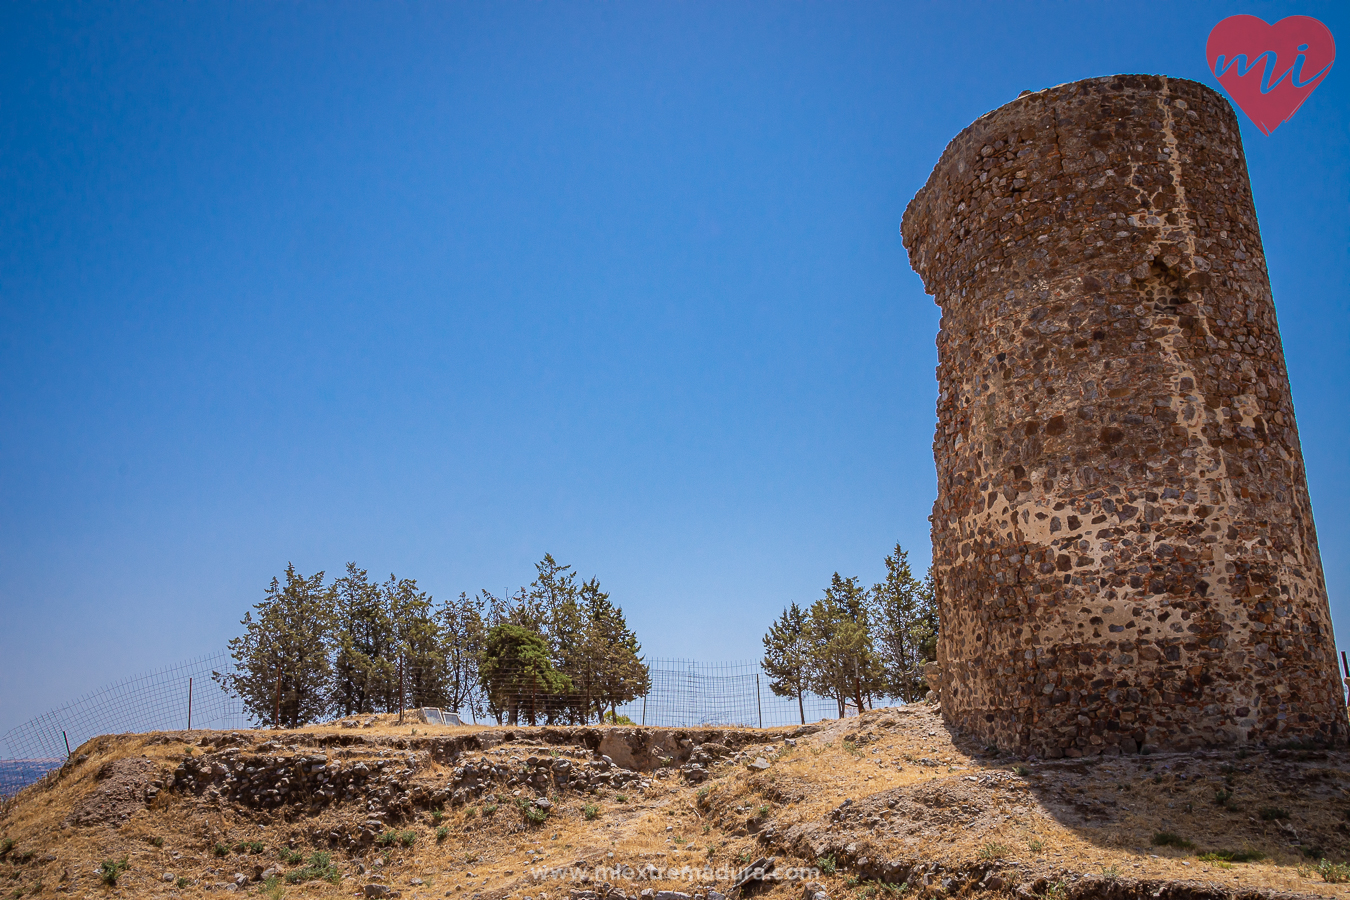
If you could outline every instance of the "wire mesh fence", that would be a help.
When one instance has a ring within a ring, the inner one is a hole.
[[[0,740],[6,758],[0,760],[0,796],[9,795],[64,762],[68,752],[92,737],[105,734],[193,728],[234,729],[250,726],[240,701],[226,693],[212,680],[212,673],[233,665],[228,654],[223,653],[199,658],[129,678],[86,695],[62,707],[46,712],[8,731]]]
[[[259,726],[269,715],[251,716],[242,701],[224,690],[211,675],[233,671],[234,662],[228,653],[206,656],[129,678],[94,692],[15,727],[0,738],[0,796],[8,796],[63,763],[69,753],[89,739],[104,734],[193,729],[237,730]],[[639,725],[674,727],[713,725],[772,727],[836,717],[838,710],[835,700],[808,694],[801,699],[777,696],[769,689],[769,681],[755,661],[712,663],[673,659],[646,660],[650,684],[646,694],[617,705],[617,714]],[[458,711],[463,721],[483,724],[496,719],[469,705]],[[565,722],[563,707],[551,712],[547,704],[538,704],[539,721]],[[416,706],[415,690],[395,690],[395,706]],[[516,707],[518,723],[523,699],[517,696],[508,705]],[[398,685],[413,680],[400,672]]]
[[[769,688],[769,681],[756,662],[709,663],[674,659],[647,660],[651,683],[647,695],[622,705],[618,712],[636,723],[654,726],[685,727],[704,725],[731,725],[749,727],[773,727],[814,721],[839,715],[835,700],[804,694],[800,710],[797,698],[776,696]]]

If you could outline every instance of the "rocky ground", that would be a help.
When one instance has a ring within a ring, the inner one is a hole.
[[[934,707],[918,705],[795,729],[491,728],[396,725],[385,717],[365,728],[317,727],[290,732],[187,732],[102,737],[81,746],[65,766],[0,809],[0,896],[194,897],[244,892],[269,897],[456,897],[473,900],[719,900],[728,895],[811,900],[883,900],[883,896],[1013,896],[1018,900],[1145,897],[1161,900],[1350,895],[1350,754],[1310,748],[1032,761],[1008,758],[952,738]]]

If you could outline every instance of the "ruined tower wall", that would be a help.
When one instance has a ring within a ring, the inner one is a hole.
[[[1229,743],[1268,744],[1296,738],[1343,738],[1346,730],[1327,599],[1279,334],[1236,117],[1225,99],[1198,83],[1155,76],[1114,76],[1027,94],[977,120],[952,141],[904,216],[902,231],[912,264],[940,306],[938,422],[934,445],[939,487],[932,530],[942,632],[938,650],[942,711],[955,726],[1004,748],[1056,757]]]

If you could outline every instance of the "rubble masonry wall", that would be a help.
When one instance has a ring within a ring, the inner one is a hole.
[[[934,444],[939,486],[932,531],[942,632],[938,652],[942,712],[956,727],[1010,750],[1057,756],[1345,737],[1346,726],[1326,593],[1279,334],[1236,117],[1223,97],[1198,82],[1123,74],[1026,94],[977,120],[954,139],[905,213],[901,232],[913,266],[940,307],[938,421]]]

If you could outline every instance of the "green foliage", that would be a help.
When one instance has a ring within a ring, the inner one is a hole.
[[[99,871],[100,878],[104,886],[115,887],[120,877],[129,867],[128,857],[124,856],[119,860],[106,859],[100,864]]]
[[[1290,818],[1290,814],[1285,808],[1265,806],[1259,809],[1260,818],[1265,821],[1271,821]]]
[[[0,859],[2,859],[9,854],[15,845],[14,839],[7,837],[0,841]]]
[[[979,853],[979,858],[983,860],[996,860],[1004,857],[1008,855],[1009,849],[1006,845],[996,842],[989,842],[982,847]]]
[[[483,810],[483,814],[486,816],[491,816],[498,810],[498,803],[489,803],[484,805]]]
[[[1030,773],[1029,768],[1023,765],[1015,765],[1012,772],[1021,777],[1027,777]]]
[[[274,876],[270,876],[264,881],[261,892],[263,896],[270,900],[281,900],[284,896],[284,885],[280,878]]]
[[[801,723],[805,724],[803,695],[807,691],[811,648],[807,633],[808,616],[794,601],[788,606],[763,637],[764,654],[762,666],[769,680],[768,687],[777,696],[794,697],[798,700]]]
[[[598,818],[600,813],[600,809],[598,805],[593,803],[588,803],[583,806],[583,815],[585,819],[589,821]]]
[[[885,581],[874,586],[871,594],[872,616],[878,665],[882,671],[883,691],[909,702],[923,699],[929,688],[922,673],[926,663],[936,658],[937,618],[932,574],[920,582],[913,574],[905,550],[898,544],[885,560],[887,572]]]
[[[1333,863],[1323,858],[1316,867],[1316,871],[1326,883],[1350,883],[1350,864],[1342,863]]]
[[[493,708],[508,713],[513,724],[523,715],[532,726],[549,700],[572,689],[572,681],[554,667],[547,642],[540,634],[518,625],[500,624],[489,630],[479,666],[480,680]]]
[[[165,842],[162,836],[155,835],[148,838],[149,843],[158,848],[162,848]]]
[[[279,858],[288,865],[299,865],[303,860],[303,855],[299,852],[286,847],[282,847],[277,849]]]
[[[413,846],[416,840],[416,833],[411,830],[390,830],[385,832],[375,840],[380,846],[390,847],[396,844],[400,845],[406,848]]]
[[[531,805],[525,809],[525,817],[527,822],[534,825],[539,825],[546,821],[549,816],[549,810],[544,809]]]
[[[435,831],[435,836],[438,843],[442,842],[449,836],[449,830],[448,826],[441,825]]]
[[[602,723],[607,724],[625,726],[634,726],[638,723],[624,715],[619,715],[611,711],[606,711],[602,718]]]
[[[1042,840],[1035,838],[1028,840],[1028,848],[1031,853],[1041,853],[1044,849],[1044,844]]]
[[[222,842],[217,842],[212,849],[213,854],[217,857],[224,857],[229,855],[231,851],[229,845]]]
[[[1229,810],[1235,810],[1239,807],[1232,800],[1233,792],[1226,789],[1216,789],[1214,803]]]
[[[1195,843],[1172,832],[1165,831],[1156,833],[1152,837],[1151,842],[1154,846],[1169,847],[1186,850],[1194,849]]]
[[[808,686],[813,693],[836,698],[840,717],[844,715],[846,699],[851,698],[860,710],[864,707],[864,697],[882,688],[880,667],[873,649],[869,620],[869,594],[854,577],[843,578],[836,571],[823,597],[812,605],[809,612],[807,630],[809,649]]]
[[[833,876],[837,869],[837,865],[835,857],[831,855],[818,858],[816,865],[825,876]]]
[[[626,803],[628,798],[625,794],[619,793],[621,794],[617,794],[615,798],[617,802],[622,803]]]
[[[326,852],[315,851],[310,857],[306,866],[291,871],[286,874],[285,879],[288,883],[297,884],[313,880],[323,880],[333,884],[340,883],[341,875],[337,868],[332,863],[330,854]]]
[[[178,876],[175,883],[179,889],[185,889],[190,886],[191,880],[185,876]]]
[[[224,689],[240,699],[249,713],[256,719],[276,726],[297,727],[321,717],[329,706],[329,685],[331,674],[328,651],[334,601],[333,589],[324,586],[324,572],[308,577],[300,575],[288,563],[284,587],[274,577],[263,600],[254,606],[257,618],[249,611],[241,621],[246,633],[228,642],[235,665],[234,671],[212,675]]]

